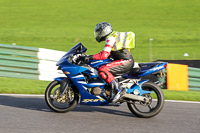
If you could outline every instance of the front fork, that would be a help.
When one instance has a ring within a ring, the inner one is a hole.
[[[60,78],[55,78],[56,81],[60,82],[61,86],[60,87],[60,95],[61,93],[60,97],[62,97],[67,90],[67,89],[69,86],[70,80],[68,78],[64,77],[58,77]]]

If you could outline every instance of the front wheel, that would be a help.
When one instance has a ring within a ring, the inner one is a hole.
[[[128,107],[131,112],[135,115],[139,117],[148,118],[152,117],[156,115],[162,110],[164,103],[164,96],[162,91],[160,87],[155,84],[151,82],[147,82],[143,84],[142,89],[144,90],[151,91],[154,93],[149,93],[142,96],[144,96],[150,100],[148,102],[134,101],[127,102]]]
[[[50,83],[46,89],[45,94],[45,100],[48,106],[53,110],[57,112],[61,112],[62,113],[67,112],[73,110],[76,106],[79,100],[79,97],[77,93],[75,88],[73,87],[68,86],[68,87],[65,93],[64,91],[64,94],[61,94],[61,84],[57,81],[55,80]]]

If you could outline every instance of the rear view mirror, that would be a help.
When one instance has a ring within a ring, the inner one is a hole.
[[[80,46],[76,48],[76,52],[78,53],[82,51],[82,45],[80,45]]]

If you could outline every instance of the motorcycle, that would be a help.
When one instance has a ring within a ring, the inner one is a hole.
[[[165,62],[139,63],[135,63],[134,67],[127,73],[122,74],[118,75],[114,75],[115,79],[118,83],[121,89],[125,89],[126,91],[120,98],[117,103],[112,103],[111,98],[114,92],[112,90],[105,81],[100,78],[97,70],[101,66],[109,63],[113,61],[112,59],[100,60],[92,60],[86,63],[79,59],[79,57],[84,55],[87,50],[80,42],[72,48],[57,62],[58,70],[62,70],[66,77],[59,77],[50,83],[46,89],[45,94],[45,100],[47,104],[53,111],[60,112],[67,112],[73,110],[77,105],[79,103],[83,105],[108,106],[119,106],[123,103],[126,102],[129,109],[132,113],[138,117],[142,117],[147,118],[152,117],[158,114],[162,110],[164,103],[164,96],[161,88],[154,83],[147,80],[140,80],[143,76],[160,72],[162,69],[166,68],[167,63]]]

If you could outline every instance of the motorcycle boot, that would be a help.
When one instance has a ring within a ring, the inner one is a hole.
[[[124,87],[121,91],[121,89],[119,89],[119,85],[118,84],[114,79],[110,84],[112,88],[111,87],[112,91],[112,92],[116,92],[115,95],[112,96],[112,103],[114,103],[118,102],[122,95],[123,95],[125,91]]]

